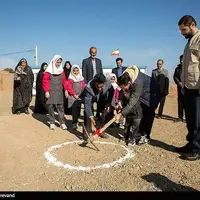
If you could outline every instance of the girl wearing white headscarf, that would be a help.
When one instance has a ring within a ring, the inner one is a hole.
[[[65,124],[64,110],[63,103],[63,88],[64,88],[66,99],[68,95],[67,88],[67,82],[62,66],[62,59],[60,55],[55,55],[49,64],[44,74],[42,82],[43,87],[47,101],[46,102],[48,109],[50,125],[50,129],[53,130],[55,129],[55,122],[54,109],[57,108],[61,129],[65,130],[67,128]]]
[[[71,69],[70,76],[69,74],[68,81],[68,90],[69,94],[68,101],[68,108],[71,108],[72,110],[72,127],[75,131],[77,128],[77,124],[79,116],[80,118],[81,105],[81,101],[79,98],[79,97],[83,90],[85,86],[85,84],[83,76],[81,75],[81,71],[79,66],[77,65],[73,65]]]
[[[121,89],[117,84],[117,78],[115,74],[113,73],[111,73],[110,76],[110,80],[113,87],[115,91],[114,94],[112,104],[113,108],[114,107],[119,103],[119,93]]]

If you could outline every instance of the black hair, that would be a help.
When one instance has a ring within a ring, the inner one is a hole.
[[[178,58],[182,59],[183,57],[183,55],[182,55]]]
[[[196,26],[197,25],[196,20],[190,15],[186,15],[184,16],[179,20],[178,25],[181,26],[179,25],[190,26],[193,22],[195,25]]]
[[[64,65],[63,70],[65,68],[67,63],[70,65],[70,70],[72,66],[70,62],[71,61],[66,61]]]
[[[106,77],[103,75],[105,74],[99,73],[95,75],[93,79],[94,82],[97,83],[105,83],[106,81]]]
[[[118,58],[117,57],[116,62],[120,61],[123,62],[123,59],[122,58]]]
[[[165,62],[161,59],[160,59],[156,62],[162,61],[162,64]]]
[[[65,73],[66,78],[67,80],[69,76],[71,71],[72,66],[70,62],[71,61],[66,61],[63,68]],[[68,70],[66,67],[67,62],[70,66],[70,68]]]
[[[129,74],[126,72],[120,76],[117,81],[117,83],[119,86],[123,85],[127,86],[125,85],[129,85],[128,84],[131,80]]]
[[[41,69],[44,73],[44,66],[49,64],[45,63],[47,62],[43,62],[41,65]]]

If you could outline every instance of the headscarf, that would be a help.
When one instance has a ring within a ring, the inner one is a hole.
[[[132,85],[133,84],[138,76],[139,72],[139,68],[138,70],[137,66],[133,65],[134,66],[129,66],[123,73],[123,74],[128,73],[129,76],[131,80]]]
[[[116,88],[118,88],[117,82],[117,78],[115,74],[114,73],[110,73],[110,82],[112,78],[115,77],[116,82],[112,83],[111,81],[111,83],[115,91]]]
[[[84,80],[83,76],[81,75],[81,71],[79,65],[76,65],[76,64],[72,66],[70,74],[68,78],[73,80],[75,82],[80,82]],[[77,68],[79,69],[79,74],[77,75],[74,74],[73,71],[76,67]]]
[[[55,63],[60,59],[61,59],[63,58],[59,55],[55,55],[49,64],[46,70],[46,72],[50,73],[51,74],[58,75],[62,73],[63,72],[62,63],[61,64],[58,68],[55,66]]]
[[[26,62],[26,66],[28,66],[28,63],[26,59],[24,58],[20,59],[20,60],[15,68],[15,72],[17,70],[18,66],[21,66],[22,62]]]

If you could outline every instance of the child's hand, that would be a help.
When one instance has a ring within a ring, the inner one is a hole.
[[[68,96],[68,91],[66,89],[65,93],[65,97],[68,98],[69,94]]]
[[[48,100],[50,97],[50,96],[49,92],[45,92],[45,96]]]
[[[76,100],[80,97],[78,95],[74,95],[74,97]]]

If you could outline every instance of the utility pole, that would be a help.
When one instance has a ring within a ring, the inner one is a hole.
[[[35,50],[35,65],[38,66],[38,49],[36,45]]]

